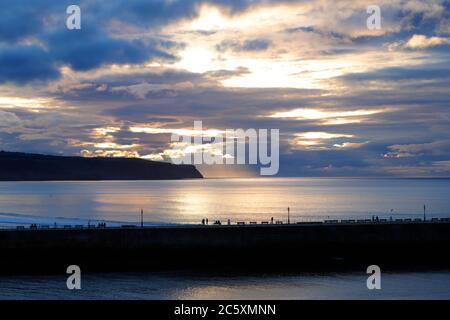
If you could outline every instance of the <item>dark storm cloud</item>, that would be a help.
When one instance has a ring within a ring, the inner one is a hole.
[[[65,25],[66,15],[65,11],[67,6],[74,3],[70,1],[56,1],[44,0],[40,1],[24,0],[2,1],[0,5],[1,18],[0,23],[0,44],[8,44],[8,48],[2,48],[0,64],[0,70],[8,70],[0,79],[0,83],[5,81],[22,83],[39,79],[39,69],[42,75],[41,80],[47,80],[57,76],[56,66],[66,64],[76,70],[90,70],[109,63],[130,63],[135,64],[154,58],[173,60],[174,57],[170,49],[174,44],[157,39],[150,40],[146,42],[127,39],[118,39],[106,31],[109,23],[113,20],[131,24],[135,26],[158,28],[176,19],[194,17],[197,12],[197,6],[205,1],[197,0],[170,1],[160,0],[136,0],[122,1],[118,0],[104,1],[90,0],[77,3],[82,9],[82,30],[66,30]],[[228,9],[230,13],[238,12],[258,3],[264,3],[268,1],[236,0],[212,0],[207,3],[218,5]],[[260,50],[266,48],[269,44],[266,40],[255,39],[244,43],[243,50]],[[25,68],[18,68],[16,74],[10,63],[13,62],[10,55],[16,52]],[[43,44],[46,50],[39,50],[33,45],[24,45],[17,42],[32,38]],[[32,68],[32,64],[37,60],[42,66]]]
[[[125,74],[113,74],[113,73],[104,75],[91,80],[96,83],[101,84],[105,83],[111,86],[126,85],[138,84],[139,83],[146,82],[158,84],[174,84],[179,82],[188,81],[192,81],[199,82],[203,81],[204,76],[203,75],[182,70],[172,70],[168,69],[161,72],[154,72],[150,71],[144,72],[129,72]]]
[[[46,19],[51,13],[59,10],[63,14],[65,13],[65,9],[69,2],[67,1],[39,0],[41,1],[25,0],[17,0],[13,1],[0,1],[0,42],[6,42],[13,43],[24,38],[37,35],[43,30]]]
[[[147,44],[142,41],[134,40],[128,40],[112,38],[102,31],[88,28],[84,28],[75,32],[63,29],[62,31],[52,34],[47,37],[50,53],[54,60],[68,65],[75,70],[89,70],[98,67],[103,64],[114,63],[122,64],[127,63],[137,64],[152,58],[162,58],[167,60],[174,59],[173,56],[157,48],[159,44],[155,43]]]
[[[15,0],[13,1],[1,1],[0,6],[1,17],[0,22],[0,41],[9,41],[13,42],[31,36],[36,36],[45,31],[48,26],[56,23],[60,27],[64,27],[67,6],[74,4],[81,6],[83,17],[82,21],[92,19],[98,24],[105,25],[113,18],[122,21],[145,26],[160,26],[183,17],[195,17],[197,5],[206,2],[202,0],[177,0],[173,1],[159,0],[111,0],[107,1],[99,0],[83,0],[79,1],[63,0],[59,1],[49,0]],[[228,8],[233,13],[259,3],[267,3],[267,1],[239,0],[211,0],[207,2]]]
[[[130,63],[134,64],[141,63],[154,58],[162,59],[167,61],[176,59],[169,51],[170,43],[156,40],[150,41],[130,40],[115,38],[98,28],[89,26],[78,30],[69,30],[63,27],[40,35],[39,40],[44,43],[44,47],[35,45],[25,45],[21,44],[0,46],[0,70],[4,71],[0,74],[0,82],[10,82],[23,83],[35,80],[44,80],[53,79],[59,76],[58,66],[69,65],[73,70],[84,71],[93,69],[105,64],[115,63],[119,64]]]
[[[170,48],[176,44],[158,39],[143,41],[117,38],[107,32],[108,23],[112,20],[148,27],[156,27],[161,26],[181,17],[193,17],[196,13],[196,6],[203,1],[188,0],[178,1],[149,0],[111,1],[82,1],[78,3],[82,9],[82,30],[69,30],[65,29],[66,7],[72,2],[66,1],[48,1],[16,0],[18,1],[1,1],[0,6],[0,69],[2,73],[0,77],[0,82],[10,82],[23,83],[36,80],[48,80],[58,76],[57,66],[68,65],[75,70],[91,70],[104,64],[113,63],[123,64],[127,63],[136,64],[155,58],[170,60],[175,59]],[[210,2],[229,8],[231,12],[245,9],[255,1],[235,1],[225,0]],[[42,44],[42,49],[36,46],[22,43],[26,39],[34,39],[34,42]],[[250,47],[261,45],[261,43],[249,43]]]
[[[56,78],[59,76],[59,72],[54,62],[45,50],[40,47],[35,45],[27,46],[21,45],[10,47],[0,46],[0,83],[11,81],[19,83],[24,83],[35,80],[47,80]]]
[[[252,121],[259,122],[264,121],[255,117],[269,112],[280,107],[290,107],[300,104],[306,104],[309,99],[313,100],[312,94],[319,90],[266,89],[229,89],[217,87],[213,88],[183,91],[179,92],[175,101],[173,97],[150,97],[148,100],[123,106],[105,111],[106,114],[121,118],[124,117],[129,120],[143,120],[152,115],[186,115],[191,119],[220,119],[222,125],[236,126],[239,122],[248,126],[252,124]],[[287,99],[280,101],[280,97],[289,92],[296,92],[301,98],[291,100]],[[239,117],[235,116],[239,113]]]
[[[106,6],[103,6],[104,1],[95,1],[99,9],[100,7],[107,17],[113,16],[123,21],[144,26],[158,26],[163,25],[180,18],[192,18],[196,16],[198,6],[205,3],[212,5],[220,6],[231,14],[234,14],[239,12],[261,4],[301,2],[303,1],[281,0],[188,0],[177,0],[173,1],[161,0],[130,0],[126,1],[118,0],[110,0]]]

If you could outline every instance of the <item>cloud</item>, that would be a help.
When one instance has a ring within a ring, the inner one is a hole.
[[[435,80],[450,79],[450,68],[447,64],[437,63],[431,63],[426,66],[415,66],[407,68],[403,67],[389,67],[362,73],[350,73],[339,78],[345,81],[355,82],[368,81],[406,81],[429,80]]]
[[[80,156],[85,157],[110,157],[131,158],[135,158],[140,157],[139,153],[135,151],[112,150],[99,150],[91,151],[83,149],[79,152]]]
[[[450,160],[449,129],[450,73],[446,30],[450,20],[448,4],[439,0],[422,1],[382,0],[382,31],[366,29],[366,7],[369,1],[283,1],[219,0],[215,1],[113,0],[104,3],[96,0],[82,0],[82,31],[69,31],[64,28],[65,8],[70,2],[18,0],[1,3],[0,13],[0,137],[3,149],[61,154],[146,157],[166,161],[172,132],[198,136],[204,134],[192,130],[193,120],[203,120],[205,127],[222,131],[226,128],[280,128],[280,175],[403,175],[407,172],[445,176],[446,161]]]
[[[45,18],[54,10],[60,8],[64,8],[64,2],[69,2],[64,0],[59,2],[59,5],[53,1],[49,0],[44,0],[37,2],[30,0],[19,0],[13,1],[3,2],[0,6],[1,17],[0,22],[0,42],[15,43],[23,39],[39,35],[42,31],[46,22]]]
[[[289,28],[285,30],[286,32],[291,33],[302,32],[307,33],[311,33],[319,35],[326,38],[329,38],[346,42],[346,43],[350,43],[350,37],[349,37],[342,33],[339,33],[331,31],[325,31],[320,29],[313,26],[300,26],[302,27]]]
[[[147,83],[141,83],[139,84],[127,86],[119,86],[111,88],[112,92],[122,91],[125,91],[136,97],[140,99],[145,99],[146,95],[150,92],[155,90],[157,86]]]
[[[289,111],[281,112],[277,112],[273,114],[269,115],[269,117],[276,118],[293,118],[298,120],[305,119],[313,119],[315,120],[320,119],[337,118],[350,117],[363,116],[370,115],[378,113],[383,112],[383,110],[365,110],[343,111],[325,111],[314,109],[301,108],[299,109],[294,109]]]
[[[293,150],[297,149],[312,150],[329,150],[335,148],[343,149],[344,148],[359,148],[366,143],[358,143],[344,142],[340,144],[335,142],[344,139],[352,138],[356,137],[352,134],[333,133],[323,132],[304,132],[302,133],[296,133],[290,143]]]
[[[263,51],[268,49],[271,44],[271,40],[261,39],[249,39],[251,40],[246,40],[242,42],[234,40],[227,40],[222,42],[216,46],[217,50],[221,52],[226,52],[224,51],[230,50],[236,52],[242,52]]]
[[[447,38],[435,36],[431,37],[427,37],[424,35],[419,35],[415,34],[406,42],[405,47],[413,49],[424,49],[429,47],[433,47],[447,44],[446,45],[450,44],[450,38]]]
[[[296,135],[302,139],[313,140],[320,139],[318,140],[325,139],[346,138],[351,138],[354,136],[350,134],[339,134],[335,133],[319,132],[307,132],[305,133],[301,133]]]
[[[227,132],[224,130],[210,129],[200,130],[180,128],[168,128],[146,127],[135,127],[130,127],[130,131],[135,133],[158,134],[175,134],[180,136],[211,137],[215,137],[224,135]]]
[[[21,0],[1,5],[0,34],[0,83],[5,82],[25,83],[33,81],[46,81],[57,78],[61,75],[59,68],[64,65],[68,65],[74,70],[90,70],[106,64],[142,63],[152,59],[174,60],[175,58],[170,52],[173,43],[155,38],[146,40],[118,38],[108,32],[103,24],[99,24],[89,9],[95,7],[95,2],[86,2],[86,6],[82,6],[83,24],[81,30],[67,30],[63,23],[66,17],[64,2],[57,5],[52,1],[44,1],[37,3],[33,1]],[[104,10],[97,13],[107,20],[115,19],[113,15],[107,17],[109,9],[118,4],[111,2],[102,5]]]
[[[299,108],[294,110],[276,112],[272,114],[268,115],[268,117],[273,118],[287,119],[300,120],[320,120],[324,124],[332,125],[343,124],[357,123],[361,122],[364,118],[362,117],[373,115],[384,112],[386,112],[389,110],[384,109],[362,110],[344,110],[340,111],[336,110],[332,111],[325,110],[321,110],[309,108]]]
[[[59,72],[55,63],[44,49],[35,45],[2,46],[0,45],[0,83],[11,82],[15,82],[19,84],[37,80],[44,81],[57,78],[59,76]]]
[[[359,148],[363,146],[368,144],[367,140],[366,142],[344,142],[340,144],[334,144],[333,146],[340,149],[350,149]]]
[[[412,144],[399,144],[388,146],[389,152],[383,155],[384,157],[391,158],[395,158],[416,157],[421,156],[425,153],[427,153],[438,156],[441,155],[450,155],[450,140],[440,140],[426,143]]]
[[[57,62],[68,65],[74,70],[83,71],[99,67],[105,64],[126,64],[124,63],[138,64],[156,58],[170,60],[174,60],[174,56],[164,50],[161,42],[155,41],[145,42],[141,40],[132,40],[116,38],[99,29],[86,27],[75,31],[63,29],[59,31],[46,35],[46,39],[49,50],[49,56],[53,58]]]
[[[397,176],[418,177],[428,177],[433,176],[431,177],[448,176],[450,173],[450,161],[433,161],[433,162],[420,165],[406,165],[387,167],[383,168],[384,171]]]
[[[23,123],[22,122],[17,115],[13,113],[0,110],[0,127],[9,127],[18,126]]]
[[[187,81],[168,85],[169,84],[158,84],[142,83],[134,85],[126,86],[118,86],[111,89],[112,92],[116,92],[125,91],[139,99],[145,99],[148,93],[153,92],[157,92],[166,90],[167,91],[185,90],[194,88],[194,83]]]

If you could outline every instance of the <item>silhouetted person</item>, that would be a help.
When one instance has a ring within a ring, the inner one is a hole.
[[[228,221],[228,225],[231,225],[231,222],[229,218]]]
[[[273,224],[274,220],[273,216],[272,218],[271,216],[271,224]]]
[[[205,225],[205,219],[202,219],[202,225]]]
[[[206,225],[208,225],[208,218],[206,218]]]

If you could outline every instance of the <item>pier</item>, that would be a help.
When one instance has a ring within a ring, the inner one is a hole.
[[[71,227],[50,229],[36,228],[5,229],[0,231],[0,250],[2,258],[0,268],[1,272],[61,271],[69,265],[76,264],[86,270],[146,270],[171,267],[192,269],[214,266],[240,268],[275,268],[334,267],[351,265],[362,266],[370,264],[384,264],[450,266],[450,220],[445,218],[426,221],[395,221],[363,222],[343,220],[305,223],[277,224],[185,225],[142,227],[132,225],[119,227]]]

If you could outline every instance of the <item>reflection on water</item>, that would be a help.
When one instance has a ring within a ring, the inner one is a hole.
[[[208,274],[144,273],[125,273],[84,274],[82,278],[82,289],[70,291],[66,287],[66,279],[63,275],[59,276],[28,276],[0,277],[0,299],[450,299],[450,282],[449,271],[445,272],[411,273],[383,273],[381,281],[382,290],[368,290],[366,286],[367,275],[362,273],[339,274],[265,275],[243,276],[220,276]]]
[[[100,219],[132,222],[139,221],[140,208],[145,208],[145,221],[152,222],[181,223],[198,223],[203,218],[227,220],[269,220],[271,216],[280,219],[286,219],[286,207],[291,207],[291,220],[312,220],[330,217],[340,218],[353,217],[369,217],[376,215],[383,217],[402,217],[406,215],[413,217],[421,217],[423,204],[427,204],[429,216],[450,216],[450,180],[402,179],[340,179],[306,178],[252,178],[248,179],[215,179],[172,181],[114,181],[92,182],[0,182],[0,213],[21,214],[54,218],[58,217],[87,219]]]
[[[211,221],[215,219],[252,220],[286,219],[286,207],[291,207],[291,220],[312,220],[325,218],[364,217],[375,215],[382,217],[422,216],[423,204],[427,204],[429,216],[450,216],[450,180],[400,180],[273,178],[269,179],[242,179],[163,181],[57,182],[0,182],[0,224],[22,221],[43,221],[50,224],[59,217],[70,219],[100,219],[133,222],[139,221],[139,208],[144,208],[146,222],[185,223],[198,223],[206,216]],[[58,276],[28,276],[0,277],[0,299],[192,299],[347,299],[400,298],[421,299],[425,298],[450,299],[450,270],[441,272],[382,273],[382,291],[369,291],[366,287],[367,276],[364,272],[341,274],[275,274],[249,276],[229,275],[225,276],[171,273],[121,273],[84,274],[81,291],[67,291],[65,273]]]

